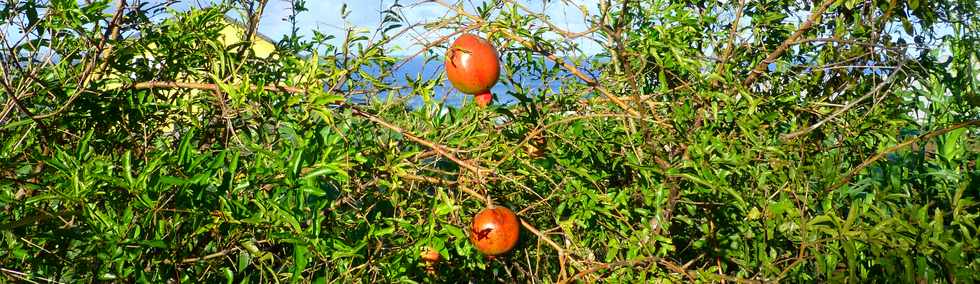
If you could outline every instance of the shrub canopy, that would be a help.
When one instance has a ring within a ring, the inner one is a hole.
[[[72,282],[98,280],[129,282],[284,282],[568,281],[651,282],[779,281],[796,282],[980,282],[978,131],[980,115],[980,27],[976,1],[969,0],[551,1],[528,3],[510,0],[387,3],[380,26],[305,34],[295,20],[306,11],[304,0],[291,0],[293,32],[278,39],[270,57],[257,57],[246,41],[228,46],[220,40],[228,15],[242,15],[243,38],[253,38],[262,16],[267,1],[232,1],[205,8],[179,10],[140,1],[23,0],[0,3],[3,32],[0,45],[0,273],[12,280]],[[462,31],[487,37],[499,49],[502,68],[495,106],[477,109],[465,95],[461,105],[447,102],[456,97],[440,68],[402,69],[420,62],[440,67],[448,43]],[[518,247],[505,257],[487,261],[466,238],[470,218],[491,203],[515,210],[525,224]],[[430,276],[419,256],[426,246],[436,249],[444,259]],[[559,6],[584,22],[571,30],[549,16]],[[418,21],[405,16],[420,9],[438,10],[445,16]],[[346,5],[339,11],[315,11],[316,15],[349,15]]]

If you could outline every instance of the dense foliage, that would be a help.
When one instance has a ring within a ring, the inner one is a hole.
[[[278,41],[274,56],[260,58],[245,44],[226,46],[218,41],[225,14],[240,15],[252,35],[267,2],[239,1],[181,11],[139,1],[18,0],[0,3],[3,33],[0,45],[0,273],[10,280],[73,282],[116,279],[122,282],[409,282],[413,281],[550,282],[573,280],[637,283],[657,281],[915,282],[979,282],[980,113],[980,23],[975,0],[801,0],[719,1],[624,0],[519,2],[510,0],[402,3],[385,8],[382,26],[302,37],[300,27]],[[418,57],[440,66],[447,44],[461,31],[478,33],[497,45],[503,68],[500,82],[517,102],[478,109],[468,102],[450,108],[440,99],[449,89],[443,72],[396,77],[397,70]],[[467,240],[468,223],[489,202],[508,206],[526,223],[515,251],[488,261]],[[565,30],[542,13],[558,5],[581,9],[585,30]],[[417,56],[399,56],[398,39],[427,34]],[[424,23],[408,22],[404,14],[419,8],[438,8],[448,13]],[[420,254],[430,246],[444,257],[428,275]],[[581,52],[583,41],[599,44],[598,55]],[[293,0],[293,19],[305,10],[303,0]],[[543,86],[525,86],[519,77],[542,81]]]

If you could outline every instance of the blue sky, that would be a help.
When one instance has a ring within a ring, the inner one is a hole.
[[[380,24],[383,16],[380,12],[394,5],[395,0],[307,0],[306,6],[308,10],[298,15],[297,22],[300,34],[310,38],[314,30],[337,37],[335,44],[339,43],[348,27],[363,28],[371,32],[369,36],[374,36],[373,32]],[[589,26],[579,7],[570,6],[562,1],[516,0],[533,11],[543,11],[555,26],[570,32],[578,32],[586,30]],[[290,33],[291,25],[286,20],[291,13],[289,0],[269,0],[257,31],[277,41]],[[405,7],[400,10],[407,24],[434,21],[444,17],[455,16],[454,12],[436,3],[425,3],[419,0],[402,0],[397,2]],[[419,44],[437,39],[452,32],[450,29],[434,30],[419,27],[393,42],[401,50],[395,50],[394,55],[413,55],[423,47]],[[493,89],[498,103],[510,103],[517,100],[506,93],[509,87],[504,84],[497,84]],[[457,105],[466,97],[451,91],[448,84],[443,86],[437,93],[442,94],[450,105]],[[597,54],[601,48],[597,44],[585,38],[579,38],[577,41],[584,54]],[[182,3],[174,7],[178,10],[211,5],[220,1],[202,0]],[[401,72],[420,72],[441,67],[437,62],[424,66],[409,66]],[[473,12],[475,5],[481,5],[483,0],[464,0],[464,9]],[[597,1],[584,0],[589,6],[581,7],[593,14],[598,10]],[[341,7],[346,3],[349,14],[345,19],[341,17]],[[521,80],[527,87],[543,87],[540,82],[525,82]],[[421,98],[413,98],[413,105],[420,103]],[[230,16],[241,18],[235,11]]]
[[[306,7],[308,11],[301,13],[297,18],[300,34],[309,37],[314,29],[341,38],[347,27],[359,27],[374,31],[380,24],[382,17],[380,12],[394,4],[396,0],[307,0]],[[519,0],[518,2],[526,6],[533,11],[544,11],[556,26],[572,32],[583,31],[589,27],[578,7],[570,6],[563,1]],[[290,4],[288,0],[269,0],[258,30],[263,34],[277,40],[290,33],[290,24],[285,20],[290,14]],[[405,7],[400,10],[404,15],[408,23],[416,23],[435,20],[445,16],[452,16],[448,9],[436,3],[423,3],[419,0],[401,1],[397,2]],[[449,30],[438,30],[432,31],[419,27],[399,39],[394,44],[402,48],[398,54],[413,54],[421,48],[418,43],[422,40],[434,40],[452,31]],[[599,45],[581,37],[577,42],[586,54],[595,54],[599,49]],[[202,0],[180,3],[175,7],[180,10],[190,7],[210,5],[221,1]],[[586,3],[585,8],[592,13],[598,10],[597,1],[576,1]],[[466,10],[473,11],[475,6],[482,3],[478,0],[468,0],[463,2]],[[349,14],[346,19],[340,17],[341,6],[346,3]]]
[[[306,0],[307,11],[297,17],[300,34],[309,37],[314,30],[341,38],[347,27],[359,27],[373,32],[379,25],[382,18],[381,11],[393,5],[397,0]],[[515,0],[533,11],[542,11],[556,26],[571,32],[579,32],[587,29],[589,25],[578,7],[572,6],[566,2],[583,3],[584,7],[591,14],[596,14],[598,1],[589,0],[564,1],[560,0]],[[290,33],[290,24],[284,20],[290,15],[290,0],[270,0],[258,29],[263,34],[277,40]],[[422,0],[398,0],[405,7],[399,10],[405,16],[407,23],[419,23],[455,15],[446,8],[435,3],[426,3]],[[415,54],[421,47],[420,43],[431,41],[451,32],[447,29],[437,30],[430,30],[420,27],[399,38],[394,44],[402,49],[394,51],[395,55]],[[172,7],[178,10],[185,10],[191,7],[209,6],[222,1],[218,0],[184,0]],[[602,48],[592,40],[582,37],[575,41],[586,55],[597,54]],[[11,24],[0,24],[10,38],[19,38],[20,34]],[[462,0],[466,10],[473,11],[475,5],[482,5],[483,0]],[[801,11],[789,19],[788,23],[799,23],[809,14],[805,11]],[[349,13],[347,18],[340,18],[340,9],[346,2]],[[900,29],[890,29],[896,35],[912,40]],[[744,18],[740,26],[750,25],[750,20]],[[744,38],[750,37],[751,33],[747,29],[743,33]],[[939,34],[949,34],[948,28]],[[446,0],[453,3],[457,0]]]
[[[309,37],[316,30],[336,37],[334,44],[338,44],[348,26],[372,32],[380,25],[382,17],[381,11],[394,5],[397,0],[307,0],[306,6],[308,11],[301,13],[297,19],[300,34]],[[551,0],[515,0],[533,11],[542,11],[556,26],[571,32],[579,32],[587,29],[589,25],[579,7],[571,6],[568,2],[584,3],[583,8],[591,14],[597,14],[597,1],[589,0],[573,1]],[[275,41],[290,33],[290,24],[285,20],[290,14],[290,0],[270,0],[258,30]],[[398,11],[405,16],[406,23],[418,23],[432,21],[445,17],[455,16],[453,12],[439,4],[417,0],[401,0],[397,2],[404,6]],[[452,32],[448,29],[440,29],[428,30],[421,26],[395,40],[393,56],[414,54],[426,43]],[[178,10],[186,10],[192,7],[211,6],[221,0],[187,0],[178,3],[172,7]],[[585,55],[591,55],[599,52],[602,48],[590,39],[583,37],[576,40]],[[9,39],[18,39],[21,35],[12,24],[0,24]],[[902,37],[911,43],[911,39],[896,23],[886,30],[896,37]],[[804,20],[809,13],[805,11],[800,11],[786,21],[795,24]],[[464,8],[473,12],[475,5],[482,5],[483,0],[462,0]],[[346,3],[349,13],[345,19],[341,17],[341,8]],[[752,36],[750,30],[746,29],[742,33],[741,38],[746,39]],[[939,29],[938,34],[950,34],[950,29],[947,27]],[[750,19],[743,19],[740,26],[744,27],[750,24]],[[916,55],[918,50],[910,50],[910,55]],[[945,56],[949,50],[942,50]],[[553,37],[557,34],[545,34]],[[451,3],[457,0],[446,0]],[[371,32],[368,36],[376,36]],[[534,24],[541,25],[537,20]]]

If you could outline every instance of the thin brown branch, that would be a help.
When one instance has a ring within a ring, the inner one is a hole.
[[[598,114],[589,114],[569,117],[541,126],[535,128],[525,136],[525,138],[514,147],[518,149],[522,148],[532,140],[538,138],[541,133],[546,130],[558,125],[578,120],[596,118],[633,118],[640,119],[638,117],[627,114],[604,114],[600,113]],[[508,160],[513,156],[517,154],[518,151],[510,151],[504,155],[501,159],[498,160],[497,165],[499,165]]]
[[[658,105],[661,105],[665,103],[655,101],[652,99],[660,97],[657,95],[639,95],[637,96],[619,96],[618,99],[625,101],[631,101],[639,103],[644,103],[652,108]],[[581,99],[580,98],[579,103],[583,105],[588,105],[591,103],[604,103],[611,102],[611,100],[607,98],[603,97],[593,97],[595,98]]]
[[[16,278],[21,281],[24,281],[28,283],[40,283],[32,280],[32,279],[36,279],[44,281],[47,283],[63,283],[58,281],[46,278],[40,277],[35,277],[23,272],[9,269],[5,268],[0,268],[0,272],[10,275],[14,278]]]
[[[400,127],[391,124],[383,120],[372,114],[365,112],[354,106],[348,105],[353,114],[363,117],[375,123],[391,130],[397,132],[410,140],[427,147],[431,149],[442,156],[447,158],[464,168],[473,172],[482,177],[483,174],[488,171],[461,159],[452,154],[447,147],[431,142],[421,138]]]
[[[429,183],[439,185],[453,187],[479,200],[487,200],[487,197],[465,186],[460,186],[460,183],[456,181],[452,181],[433,177],[416,175],[412,174],[404,173],[399,173],[398,176],[399,177],[410,180]]]
[[[46,127],[44,123],[39,119],[34,117],[34,114],[21,102],[19,98],[20,94],[13,89],[12,84],[9,79],[11,78],[10,73],[7,69],[5,64],[0,64],[0,71],[3,77],[1,83],[8,96],[15,106],[25,115],[31,118],[42,130],[46,131]]]
[[[558,254],[565,254],[565,248],[560,245],[543,234],[536,228],[528,222],[521,219],[521,226],[522,226],[536,236],[542,240],[557,251],[558,251]]]
[[[17,100],[27,99],[36,94],[28,93],[24,94],[31,84],[34,83],[44,86],[44,81],[37,77],[39,73],[43,69],[48,65],[52,64],[52,59],[56,53],[49,52],[39,65],[30,65],[25,69],[15,60],[11,62],[6,62],[0,58],[0,64],[10,64],[19,69],[19,75],[23,76],[19,81],[19,85],[16,89],[17,93]],[[0,125],[6,120],[7,116],[14,106],[14,98],[10,98],[0,114]],[[5,41],[0,40],[0,43],[5,44],[4,49],[10,53],[10,58],[14,58],[18,57],[14,48]],[[38,49],[34,49],[28,58],[35,58],[38,54]],[[7,85],[14,86],[10,81],[11,74],[9,74],[2,80],[7,80]],[[45,90],[48,94],[53,96],[50,90]],[[34,26],[38,25],[40,21],[34,24]],[[4,36],[1,31],[0,36]]]
[[[245,42],[252,42],[257,30],[261,17],[264,12],[265,7],[268,0],[257,0],[258,7],[256,10],[254,6],[256,3],[256,1],[248,1],[251,3],[249,11],[249,17],[247,25],[247,29],[242,40]],[[243,53],[247,51],[251,51],[248,45],[242,45],[240,48],[239,53]]]
[[[572,277],[563,281],[558,282],[561,283],[569,283],[593,273],[603,270],[615,269],[625,267],[633,267],[655,262],[674,272],[682,275],[692,282],[696,280],[690,273],[675,263],[655,256],[651,256],[645,258],[633,260],[627,260],[608,263],[600,263],[578,273]]]
[[[438,185],[449,186],[454,186],[458,183],[455,181],[447,180],[433,177],[416,175],[412,174],[404,173],[400,173],[396,176],[406,179],[416,181],[425,182]],[[481,198],[483,196],[476,196]]]
[[[810,38],[800,39],[795,41],[790,44],[795,45],[814,42],[821,43],[836,43],[850,45],[858,45],[863,46],[884,48],[894,53],[902,52],[895,47],[890,47],[879,43],[871,42],[866,42],[854,40],[835,38],[830,38],[818,37],[816,38]],[[902,47],[900,44],[898,47]]]
[[[563,66],[568,71],[591,87],[594,88],[621,108],[634,116],[640,116],[639,113],[631,108],[615,95],[600,85],[594,80],[583,73],[575,66],[563,59],[558,57],[551,52],[540,48],[537,44],[533,43],[528,40],[514,34],[510,31],[505,29],[493,28],[493,30],[502,34],[508,38],[517,42],[524,46],[545,56],[550,60]],[[447,8],[454,10],[460,15],[464,16],[478,23],[485,23],[486,21],[481,18],[466,11],[458,7],[452,5],[442,0],[433,0],[433,1]]]
[[[218,85],[209,83],[181,82],[157,81],[148,81],[146,82],[141,82],[134,84],[132,88],[137,90],[146,89],[170,89],[174,88],[193,89],[216,91],[220,90]],[[307,90],[301,88],[286,86],[263,86],[262,89],[266,91],[276,92],[299,93],[303,93]],[[258,87],[252,85],[252,89],[257,89]]]
[[[739,0],[737,10],[731,27],[727,44],[726,48],[716,69],[716,73],[721,73],[724,68],[724,66],[730,58],[731,55],[734,49],[735,40],[737,36],[738,27],[743,13],[746,0]]]
[[[904,61],[893,69],[888,77],[877,85],[864,95],[859,98],[848,103],[827,117],[812,125],[804,129],[792,133],[786,134],[781,137],[784,140],[791,140],[809,133],[815,130],[827,122],[834,119],[863,101],[879,92],[887,85],[894,81],[904,65],[905,61]]]
[[[828,8],[832,4],[838,0],[824,0],[809,16],[792,35],[783,41],[776,49],[769,53],[763,61],[756,65],[745,80],[744,80],[742,85],[747,87],[753,84],[766,68],[778,58],[799,38],[814,25],[817,21]]]
[[[99,41],[96,47],[96,51],[89,55],[83,71],[79,77],[78,84],[71,96],[57,109],[49,113],[33,116],[35,119],[45,119],[57,115],[70,107],[73,103],[81,94],[92,78],[93,72],[96,68],[100,58],[105,50],[111,50],[111,45],[107,47],[107,43],[110,37],[117,31],[117,27],[120,23],[123,13],[122,4],[114,15],[109,24],[107,29]]]
[[[224,256],[236,251],[240,250],[238,246],[230,248],[200,257],[196,257],[186,258],[179,261],[179,263],[183,264],[196,263],[194,262],[204,261]],[[166,264],[173,264],[172,260],[164,260],[163,263]]]
[[[407,57],[393,67],[392,70],[398,70],[413,59],[419,55],[427,51],[431,48],[442,43],[447,41],[450,38],[459,34],[464,33],[479,27],[478,25],[469,25],[464,27],[460,28],[452,33],[441,37],[431,42],[424,44],[420,50],[410,56]]]
[[[374,41],[363,50],[369,50],[375,48],[376,46],[391,42],[419,26],[425,26],[421,23],[416,23],[403,28],[392,36],[386,37],[379,41]],[[343,85],[350,78],[350,74],[354,72],[354,69],[359,67],[359,65],[354,65],[342,70],[343,77],[326,91],[328,93],[334,92],[339,87]],[[386,70],[379,75],[383,77],[387,76],[400,68],[402,65],[423,52],[430,47],[424,47],[417,53],[408,58],[404,59],[402,63],[390,69]],[[346,50],[344,56],[345,60],[344,65],[347,65],[346,61],[348,57]],[[445,25],[447,22],[440,22],[440,27]]]
[[[676,208],[676,205],[680,199],[681,195],[680,187],[677,177],[668,177],[665,181],[669,188],[667,203],[663,211],[663,219],[659,221],[656,217],[651,219],[651,223],[656,225],[654,232],[657,234],[661,234],[661,232],[668,236],[671,234],[669,229],[670,223],[673,217],[673,213]],[[657,163],[665,170],[670,166],[666,161]]]
[[[639,113],[628,106],[624,101],[601,85],[596,81],[587,76],[575,66],[563,59],[558,57],[549,51],[541,49],[535,44],[525,39],[515,35],[508,30],[496,29],[507,37],[520,43],[526,47],[536,51],[545,56],[554,62],[560,64],[568,71],[591,87],[595,88],[598,91],[604,96],[631,115],[639,117]]]
[[[482,180],[483,175],[489,172],[489,171],[457,157],[451,153],[455,151],[444,146],[428,141],[417,136],[402,128],[389,123],[370,113],[364,111],[352,105],[344,105],[351,109],[353,114],[363,117],[375,123],[391,130],[397,132],[412,141],[427,147],[431,149],[440,155],[456,163],[460,166],[477,174],[478,180]],[[169,82],[151,81],[149,82],[142,82],[135,84],[133,88],[138,89],[167,88],[181,88],[217,91],[219,87],[215,84],[205,83],[177,82]],[[272,91],[294,93],[301,93],[306,91],[300,88],[284,86],[266,86],[261,88],[267,91]],[[253,90],[259,87],[252,86]]]
[[[79,213],[78,211],[63,211],[55,213],[51,213],[41,209],[40,214],[39,214],[26,217],[19,220],[8,222],[9,223],[0,224],[0,231],[7,231],[15,229],[20,227],[34,224],[42,222],[52,218],[61,218],[65,216],[71,216],[75,215]]]
[[[862,170],[888,154],[899,150],[913,144],[939,136],[960,128],[980,126],[980,120],[970,120],[964,122],[958,123],[945,128],[930,132],[890,147],[870,157],[856,167],[849,171],[842,180],[823,191],[826,192],[824,193],[833,191],[850,182],[854,176]]]
[[[797,257],[793,258],[795,260],[794,261],[785,267],[777,277],[775,281],[776,282],[780,282],[787,274],[790,270],[794,268],[799,264],[803,263],[803,262],[806,258],[803,254],[799,254]],[[803,242],[801,245],[801,251],[804,246],[805,246]]]
[[[522,226],[557,251],[559,259],[559,263],[560,269],[559,275],[565,275],[566,268],[565,267],[565,258],[571,259],[573,263],[576,263],[575,260],[570,257],[565,248],[559,245],[542,233],[536,228],[525,220],[521,219],[520,221]]]
[[[109,28],[108,39],[111,40],[117,40],[120,35],[120,26],[118,22],[121,18],[122,13],[123,13],[127,6],[127,0],[119,0],[117,3],[116,11],[113,17],[112,21],[116,22],[115,24],[111,24]],[[112,44],[108,44],[106,48],[102,52],[102,57],[107,60],[104,60],[101,62],[97,70],[99,70],[97,74],[103,74],[110,63],[107,59],[112,52],[114,47]]]
[[[506,2],[510,3],[515,6],[527,13],[531,16],[536,18],[542,22],[549,27],[552,31],[557,33],[563,36],[567,40],[575,39],[583,36],[591,34],[597,31],[600,26],[596,25],[586,30],[579,32],[573,32],[560,28],[552,22],[548,20],[546,15],[532,11],[524,5],[516,1],[512,0],[506,0]]]

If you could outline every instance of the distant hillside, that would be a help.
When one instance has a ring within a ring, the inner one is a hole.
[[[389,82],[399,85],[405,85],[406,76],[414,78],[421,73],[424,79],[433,78],[442,74],[443,70],[443,61],[439,60],[425,61],[424,57],[415,57],[402,64],[389,78]],[[516,90],[510,85],[511,81],[520,83],[525,90],[531,94],[538,92],[546,84],[534,75],[519,72],[512,80],[505,80],[506,72],[502,72],[502,78],[492,90],[495,97],[495,103],[507,105],[519,102],[512,94]],[[459,106],[462,102],[464,95],[453,89],[449,82],[444,80],[442,85],[436,88],[436,95],[435,100],[445,100],[448,106]],[[420,97],[410,99],[410,106],[415,107],[423,102]],[[549,87],[556,92],[560,86],[560,81],[548,82]],[[364,69],[373,74],[378,74],[378,67]],[[355,96],[351,99],[358,102],[363,102],[365,96]],[[579,68],[589,70],[587,63]],[[564,76],[571,77],[568,73],[563,71]],[[408,90],[402,93],[409,93]]]

